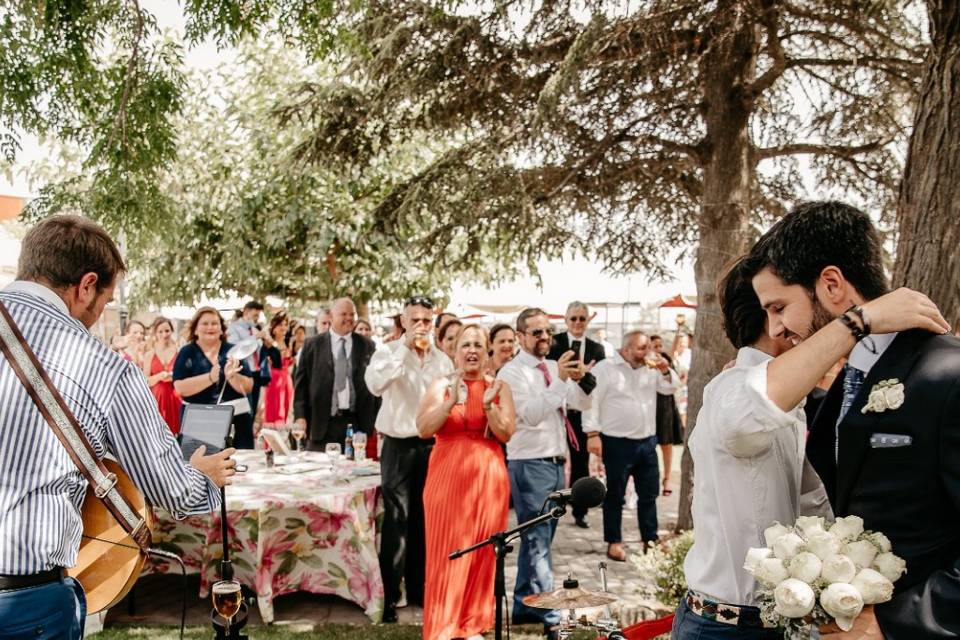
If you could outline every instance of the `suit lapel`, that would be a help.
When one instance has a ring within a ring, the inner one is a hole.
[[[331,345],[331,335],[329,331],[321,336],[317,346],[319,350],[317,361],[318,366],[321,371],[328,371],[332,377],[334,363],[333,360]]]
[[[877,422],[884,414],[870,413],[864,414],[862,410],[874,385],[884,380],[897,379],[903,384],[920,355],[920,343],[931,334],[923,331],[914,330],[899,334],[871,369],[845,417],[838,427],[839,451],[837,466],[837,515],[846,515],[847,508],[869,446],[869,439],[875,428]]]
[[[835,428],[842,400],[843,386],[843,376],[838,376],[828,391],[827,395],[823,400],[815,416],[807,417],[810,425],[807,443],[807,454],[810,461],[821,478],[827,491],[832,506],[836,509],[837,485],[836,444],[836,433]]]

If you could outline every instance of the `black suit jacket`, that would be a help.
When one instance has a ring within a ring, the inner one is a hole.
[[[843,376],[839,376],[825,398],[813,422],[807,444],[808,457],[824,482],[836,516],[857,515],[863,518],[865,529],[879,531],[890,537],[893,552],[907,560],[907,573],[896,583],[893,601],[876,606],[876,615],[886,639],[907,640],[960,637],[960,340],[916,330],[900,333],[869,372],[860,391],[841,424],[835,428],[842,398]],[[879,413],[862,413],[872,387],[881,381],[895,378],[904,385],[905,401],[900,408]],[[872,434],[898,434],[912,437],[909,446],[877,447],[871,445]],[[836,432],[839,436],[838,463],[835,459]]]
[[[556,336],[549,352],[548,359],[557,360],[567,351],[572,349],[569,333],[565,332]],[[584,352],[585,363],[598,362],[606,357],[603,346],[585,336],[586,345]],[[585,394],[589,395],[596,386],[596,380],[592,373],[588,372],[578,383]],[[575,427],[579,428],[579,412],[571,410],[567,413]]]
[[[331,348],[331,333],[327,332],[321,335],[308,338],[303,346],[296,372],[294,386],[294,419],[306,418],[308,425],[309,437],[314,440],[322,439],[326,433],[331,414],[334,379],[334,363]],[[355,394],[355,409],[357,416],[357,426],[370,435],[373,431],[379,402],[369,391],[364,381],[365,370],[376,348],[372,341],[352,332],[351,363],[351,378]]]

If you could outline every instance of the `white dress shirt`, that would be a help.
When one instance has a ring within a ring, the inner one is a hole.
[[[589,408],[591,400],[573,380],[561,381],[557,361],[540,359],[522,350],[519,354],[501,368],[497,377],[509,385],[514,399],[516,414],[516,431],[507,444],[507,459],[512,460],[530,459],[568,455],[567,433],[561,412],[568,408],[582,411]],[[550,387],[546,385],[542,371],[536,367],[542,363],[546,364],[551,380]]]
[[[334,389],[334,401],[331,405],[335,414],[337,408],[344,410],[350,408],[350,402],[351,390],[353,385],[351,372],[352,373],[351,357],[352,351],[352,333],[345,336],[338,335],[332,328],[329,330],[332,358],[334,363],[336,362],[340,347],[340,339],[344,341],[347,363],[347,383],[345,387],[338,395]]]
[[[697,418],[696,427],[688,443],[696,470],[692,510],[695,527],[695,541],[686,558],[684,568],[689,587],[724,604],[754,605],[755,581],[743,568],[748,548],[765,546],[763,531],[776,521],[790,526],[799,515],[806,428],[802,402],[790,412],[781,411],[767,396],[767,366],[772,357],[750,346],[739,350],[735,366],[719,374],[705,387],[703,405]]]
[[[848,358],[849,365],[864,372],[865,374],[869,372],[899,333],[895,333],[885,334],[872,334],[864,340],[859,342],[855,345]],[[867,343],[872,340],[876,353],[872,352],[865,343]]]
[[[388,343],[375,351],[365,371],[365,383],[372,394],[384,398],[376,420],[376,431],[391,437],[404,438],[420,437],[416,425],[416,417],[418,406],[430,383],[435,379],[453,373],[453,367],[448,357],[433,344],[422,360],[404,344],[402,339]]]
[[[667,375],[643,365],[635,369],[625,360],[618,351],[613,356],[598,363],[592,370],[598,384],[591,395],[591,408],[583,414],[583,429],[585,433],[598,431],[608,436],[635,439],[642,439],[656,435],[656,416],[657,394],[672,395],[679,384],[679,378],[671,368]]]

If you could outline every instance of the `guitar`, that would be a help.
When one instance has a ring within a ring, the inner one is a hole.
[[[82,506],[83,532],[76,565],[67,572],[83,586],[86,596],[88,613],[95,613],[113,606],[127,594],[140,576],[146,557],[145,553],[113,515],[102,499],[96,497],[92,484],[88,489]],[[146,527],[151,530],[154,524],[152,513],[143,497],[129,477],[114,460],[102,459],[103,464],[109,472],[116,475],[117,481],[116,488],[121,495],[144,521]]]

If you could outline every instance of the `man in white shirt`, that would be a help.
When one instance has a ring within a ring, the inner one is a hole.
[[[638,520],[644,552],[658,539],[656,501],[659,491],[659,465],[656,453],[656,416],[657,394],[673,394],[679,379],[662,357],[652,351],[650,339],[642,331],[630,331],[623,336],[621,349],[611,358],[603,360],[593,370],[597,385],[592,395],[591,408],[582,415],[589,451],[602,457],[607,476],[607,491],[603,505],[604,539],[608,544],[607,556],[614,560],[626,561],[621,531],[622,509],[628,478],[633,477],[638,500],[637,505]],[[650,367],[645,361],[650,357]]]
[[[703,404],[689,444],[696,471],[693,502],[695,541],[685,560],[684,569],[690,592],[681,600],[672,631],[673,640],[727,638],[766,640],[782,637],[773,629],[764,627],[753,595],[757,585],[742,568],[748,548],[764,546],[763,530],[775,521],[792,524],[801,513],[801,495],[807,482],[804,472],[805,419],[801,403],[826,372],[858,342],[847,322],[857,324],[853,312],[842,313],[846,320],[826,314],[805,320],[804,334],[790,334],[774,328],[783,302],[773,297],[764,303],[771,306],[766,317],[751,281],[765,258],[752,255],[733,263],[721,280],[718,291],[727,336],[739,351],[735,365],[721,372],[705,387]],[[943,318],[926,297],[904,288],[864,304],[862,312],[870,318],[875,332],[884,333],[915,327],[932,327]],[[813,491],[823,491],[818,482]]]
[[[567,408],[583,410],[589,407],[589,399],[577,383],[585,374],[588,368],[568,350],[557,361],[545,359],[552,343],[553,329],[543,309],[531,308],[521,312],[517,319],[517,333],[521,348],[520,353],[500,370],[498,378],[508,384],[513,394],[516,407],[516,432],[506,446],[512,496],[518,522],[525,522],[539,515],[541,507],[550,493],[564,488],[564,466],[569,451],[568,443],[576,444],[575,435],[565,413]],[[554,590],[550,548],[556,528],[556,520],[531,528],[523,535],[518,556],[518,573],[514,591],[513,624],[542,622],[548,635],[555,635],[560,616],[558,611],[527,607],[522,601],[525,596]]]
[[[430,339],[434,304],[427,297],[415,296],[406,301],[401,320],[405,332],[403,338],[386,344],[375,352],[366,369],[364,380],[371,393],[383,399],[376,421],[376,427],[383,442],[380,461],[385,512],[381,540],[380,563],[384,586],[385,604],[383,622],[396,622],[396,606],[400,598],[401,581],[406,580],[407,603],[422,605],[425,575],[425,540],[422,496],[433,439],[420,439],[415,418],[420,401],[432,380],[453,372],[451,361]]]

